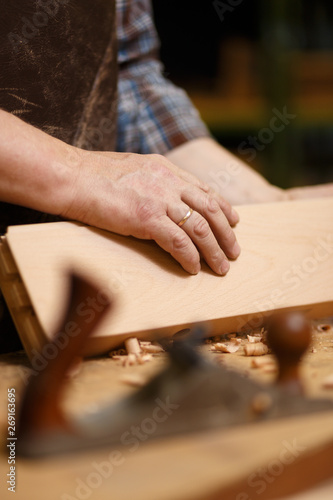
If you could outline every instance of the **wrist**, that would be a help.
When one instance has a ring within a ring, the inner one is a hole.
[[[86,156],[90,154],[87,151],[65,144],[65,147],[61,153],[61,157],[54,160],[52,167],[57,180],[58,199],[57,202],[59,209],[58,215],[67,219],[80,220],[78,207],[80,204],[83,193],[87,191],[84,186],[84,180],[86,168]]]
[[[27,207],[32,209],[57,215],[61,212],[64,203],[69,196],[73,169],[68,165],[69,153],[73,148],[23,121],[7,112],[0,110],[0,130],[2,137],[0,148],[0,200],[10,203]]]

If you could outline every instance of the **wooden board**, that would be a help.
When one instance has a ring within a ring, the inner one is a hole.
[[[205,266],[197,276],[189,276],[171,257],[152,242],[120,236],[77,223],[68,222],[10,227],[1,247],[2,272],[1,287],[14,316],[23,342],[30,356],[33,348],[40,349],[55,331],[67,298],[68,285],[67,270],[73,268],[92,278],[100,284],[100,290],[113,294],[115,298],[115,309],[98,329],[88,344],[85,354],[94,354],[106,352],[130,336],[146,337],[156,334],[171,335],[180,329],[198,322],[205,322],[210,328],[209,334],[237,331],[247,325],[254,327],[260,325],[266,313],[272,310],[302,309],[309,317],[325,317],[333,312],[333,198],[323,199],[243,206],[237,208],[242,219],[235,230],[243,252],[237,261],[231,263],[231,269],[226,277],[218,277]],[[88,320],[94,309],[88,299],[81,310]],[[36,318],[28,307],[32,303]],[[24,285],[18,282],[17,270]]]

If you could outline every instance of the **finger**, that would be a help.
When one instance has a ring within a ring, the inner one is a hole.
[[[333,183],[324,184],[309,186],[299,187],[293,188],[286,190],[286,199],[296,200],[299,199],[306,199],[320,197],[328,197],[333,196]]]
[[[228,221],[231,226],[235,226],[239,221],[239,216],[237,212],[221,195],[216,192],[207,184],[196,177],[192,174],[171,164],[175,169],[175,173],[183,180],[194,186],[204,192],[208,194],[217,201],[221,209],[227,218]]]
[[[238,212],[232,207],[230,203],[212,189],[211,188],[207,194],[217,202],[227,219],[231,227],[235,226],[239,221],[240,220]]]
[[[197,211],[208,223],[219,245],[223,251],[229,258],[234,259],[238,257],[240,253],[240,247],[237,241],[234,233],[225,214],[216,200],[212,197],[199,192],[194,196],[193,191],[185,192],[182,197],[184,202]]]
[[[173,207],[168,210],[168,214],[173,221],[179,224],[179,220],[183,223],[181,228],[190,238],[199,250],[204,259],[214,272],[218,274],[223,275],[227,273],[230,267],[230,265],[226,256],[216,239],[206,219],[196,212],[194,210],[189,217],[183,222],[183,217],[180,220],[179,213],[188,215],[188,209],[185,205],[182,209],[181,213],[178,208]]]
[[[188,235],[179,227],[166,215],[159,218],[154,224],[150,231],[151,237],[162,248],[173,256],[175,260],[179,262],[184,269],[191,274],[197,274],[200,270],[200,254]]]
[[[226,217],[228,221],[231,226],[235,226],[239,221],[239,216],[236,210],[232,207],[230,203],[226,200],[219,194],[209,187],[208,190],[204,189],[200,189],[205,193],[211,198],[215,200]]]

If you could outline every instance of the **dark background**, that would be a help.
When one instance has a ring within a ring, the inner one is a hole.
[[[234,7],[228,0],[217,2],[206,0],[153,0],[156,24],[161,40],[161,55],[167,77],[187,90],[215,137],[225,146],[237,154],[237,148],[249,135],[256,136],[261,129],[268,126],[273,107],[281,110],[287,105],[288,112],[296,114],[296,119],[259,152],[251,165],[260,171],[270,180],[283,187],[329,181],[333,180],[333,4],[330,0],[244,0]],[[230,9],[223,12],[222,4],[229,5]]]

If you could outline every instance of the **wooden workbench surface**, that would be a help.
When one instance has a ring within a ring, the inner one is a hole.
[[[300,447],[309,449],[315,445],[333,440],[333,417],[330,413],[320,415],[262,424],[250,428],[244,427],[221,431],[216,430],[199,434],[140,445],[135,452],[119,449],[118,462],[108,477],[103,478],[100,473],[96,473],[96,463],[109,462],[111,450],[99,450],[72,456],[30,461],[18,459],[16,465],[16,499],[70,500],[82,498],[124,500],[208,500],[218,488],[254,474],[259,474],[259,469],[272,464],[286,447]],[[166,364],[168,357],[164,354],[159,354],[148,364],[124,368],[120,362],[107,357],[85,360],[72,376],[67,391],[65,405],[69,413],[78,414],[123,396],[136,389],[127,383],[129,379],[147,380]],[[333,372],[333,328],[320,332],[314,323],[313,344],[302,363],[302,375],[309,395],[333,398],[333,389],[322,389],[322,380]],[[1,443],[5,444],[7,435],[7,389],[15,386],[18,401],[29,374],[29,361],[23,352],[0,356],[0,409]],[[210,351],[210,345],[206,344],[202,349],[204,354],[268,383],[273,381],[275,372],[251,368],[252,358],[244,356],[243,349],[234,354],[217,354]],[[308,492],[293,498],[300,500],[328,499],[333,497],[333,482],[314,492]],[[2,452],[0,460],[0,498],[12,498],[7,490],[6,477],[9,468],[6,454]],[[251,500],[244,495],[234,500]]]

